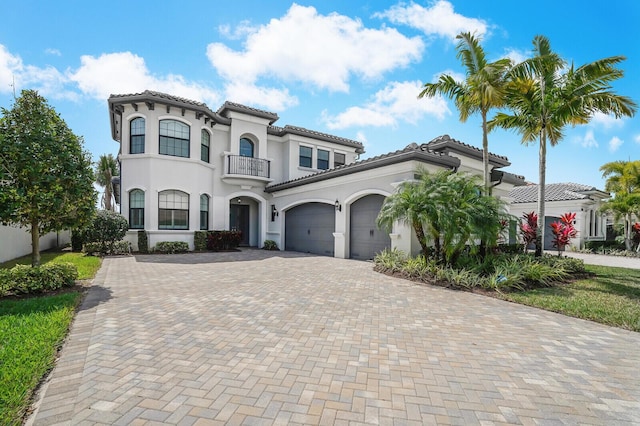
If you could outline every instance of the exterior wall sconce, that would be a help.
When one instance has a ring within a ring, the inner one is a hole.
[[[341,211],[342,206],[341,206],[340,202],[336,199],[335,203],[335,207],[336,211]]]
[[[275,221],[275,217],[279,216],[279,212],[277,210],[275,205],[272,205],[271,214],[271,220],[272,222]]]

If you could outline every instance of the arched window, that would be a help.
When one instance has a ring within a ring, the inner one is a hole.
[[[246,138],[241,138],[240,141],[240,153],[239,151],[240,156],[249,157],[254,157],[254,143],[250,140]]]
[[[208,230],[209,226],[209,196],[203,193],[200,197],[200,230]]]
[[[134,154],[145,153],[145,119],[141,117],[131,119],[130,126],[130,153]]]
[[[189,195],[181,191],[173,190],[167,190],[159,193],[159,200],[158,221],[159,229],[189,229]]]
[[[202,128],[201,135],[201,161],[207,162],[208,163],[209,162],[210,150],[210,136],[209,132],[203,129]]]
[[[190,130],[189,126],[181,122],[173,120],[160,120],[159,153],[161,154],[189,158],[190,134]]]
[[[139,189],[135,189],[129,192],[129,229],[144,229],[144,218],[145,196],[144,191]]]

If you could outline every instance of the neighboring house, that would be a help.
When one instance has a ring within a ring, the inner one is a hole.
[[[606,216],[599,211],[602,201],[610,197],[610,194],[590,186],[573,183],[546,184],[545,195],[545,250],[554,250],[553,243],[553,236],[549,223],[559,220],[560,216],[566,213],[576,213],[575,227],[578,232],[576,238],[572,239],[571,245],[577,248],[583,248],[586,241],[599,240],[605,240],[606,234]],[[523,214],[537,210],[538,190],[539,185],[534,184],[513,188],[509,194],[511,200],[510,213],[517,217],[522,218]]]
[[[119,160],[122,172],[117,190],[121,212],[129,220],[130,230],[126,237],[137,249],[137,230],[145,230],[148,235],[150,248],[160,241],[187,241],[192,249],[195,230],[237,229],[242,231],[244,245],[261,247],[265,240],[274,240],[280,248],[345,258],[370,259],[374,253],[390,246],[414,253],[420,250],[410,227],[398,225],[389,233],[379,230],[375,221],[383,201],[402,181],[414,179],[416,169],[420,166],[432,171],[450,169],[482,175],[482,151],[444,135],[426,144],[411,144],[404,149],[380,156],[358,161],[364,150],[360,142],[293,126],[278,127],[273,125],[279,118],[276,114],[226,101],[217,111],[210,110],[205,104],[157,92],[147,91],[137,94],[113,95],[108,99],[113,140],[120,142]],[[506,158],[491,154],[496,196],[506,196],[514,186],[525,184],[522,177],[497,170],[510,164]]]
[[[32,253],[31,234],[27,228],[0,225],[0,263]],[[63,246],[70,243],[70,232],[66,231],[62,231],[58,233],[54,232],[45,235],[40,238],[40,251]]]

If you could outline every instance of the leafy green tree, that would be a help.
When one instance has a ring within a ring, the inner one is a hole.
[[[610,192],[614,193],[614,198],[604,203],[601,210],[614,213],[615,221],[623,220],[625,248],[631,251],[634,237],[634,218],[640,218],[640,160],[635,161],[616,161],[607,163],[600,167],[603,177],[607,179],[605,185],[605,189]]]
[[[32,266],[38,266],[40,262],[39,237],[44,233],[86,226],[95,211],[96,194],[93,185],[94,180],[89,152],[83,150],[82,139],[72,133],[61,116],[34,90],[24,90],[16,100],[12,109],[1,108],[0,129],[0,220],[3,224],[22,226],[30,230],[32,241]]]
[[[506,75],[511,63],[510,59],[501,59],[494,62],[488,62],[484,51],[480,43],[479,39],[467,32],[459,34],[456,38],[460,40],[457,46],[457,56],[461,61],[466,71],[466,79],[462,82],[456,81],[451,75],[445,74],[441,75],[436,83],[426,83],[418,98],[443,95],[453,99],[459,112],[460,121],[465,123],[469,116],[479,112],[482,119],[482,129],[483,165],[484,193],[489,194],[491,189],[490,176],[488,139],[487,116],[491,109],[503,107],[505,99]]]
[[[494,197],[482,194],[483,187],[474,177],[461,173],[456,173],[446,170],[433,173],[423,170],[417,170],[418,180],[403,182],[395,193],[385,199],[377,220],[378,226],[390,229],[396,221],[411,225],[420,243],[425,258],[433,257],[439,262],[454,265],[467,246],[477,249],[476,242],[481,240],[495,246],[499,234],[502,228],[501,221],[507,218],[503,202]],[[433,243],[433,250],[429,249],[429,243]]]
[[[110,253],[114,251],[114,245],[123,239],[128,229],[128,222],[125,217],[118,213],[108,210],[100,210],[94,217],[90,226],[85,232],[85,238],[86,242],[98,243],[101,253]]]
[[[112,154],[101,154],[95,168],[95,173],[96,183],[104,188],[104,192],[101,199],[101,206],[106,210],[113,211],[115,206],[113,202],[114,195],[113,192],[112,178],[119,175],[118,163]]]
[[[524,144],[539,142],[539,177],[537,210],[538,214],[538,222],[536,242],[536,255],[541,256],[544,244],[545,190],[547,140],[553,147],[562,140],[566,126],[588,123],[596,112],[613,115],[617,118],[624,116],[633,116],[637,106],[630,98],[618,95],[612,90],[611,83],[623,76],[623,71],[617,68],[618,64],[624,60],[624,56],[615,56],[598,60],[575,68],[573,64],[569,66],[559,55],[551,50],[549,39],[538,34],[533,41],[534,48],[532,57],[513,67],[508,76],[507,106],[511,113],[502,112],[489,122],[489,129],[496,127],[514,130],[520,133]]]

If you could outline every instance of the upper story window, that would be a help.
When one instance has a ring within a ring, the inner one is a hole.
[[[345,154],[343,153],[334,153],[334,167],[336,167],[344,165],[346,161]]]
[[[329,167],[329,151],[318,149],[317,154],[317,169],[324,170],[328,169]]]
[[[129,192],[129,229],[144,229],[144,218],[145,196],[144,191],[139,189],[135,189]]]
[[[130,126],[130,153],[135,154],[144,153],[145,149],[145,119],[141,117],[131,119]]]
[[[209,196],[203,193],[200,197],[200,230],[208,230],[209,224]]]
[[[239,154],[240,156],[249,157],[254,157],[254,143],[250,140],[246,138],[241,138],[240,141],[240,147]]]
[[[190,132],[189,126],[178,121],[172,120],[160,120],[160,142],[159,153],[161,154],[189,158]]]
[[[210,135],[206,130],[202,129],[201,134],[201,161],[207,162],[208,163],[209,162],[210,152]]]
[[[310,147],[304,146],[300,146],[299,153],[299,166],[311,168],[312,166],[312,153],[313,149]]]
[[[167,190],[159,193],[159,198],[158,223],[159,229],[189,229],[189,195],[181,191],[173,190]]]

